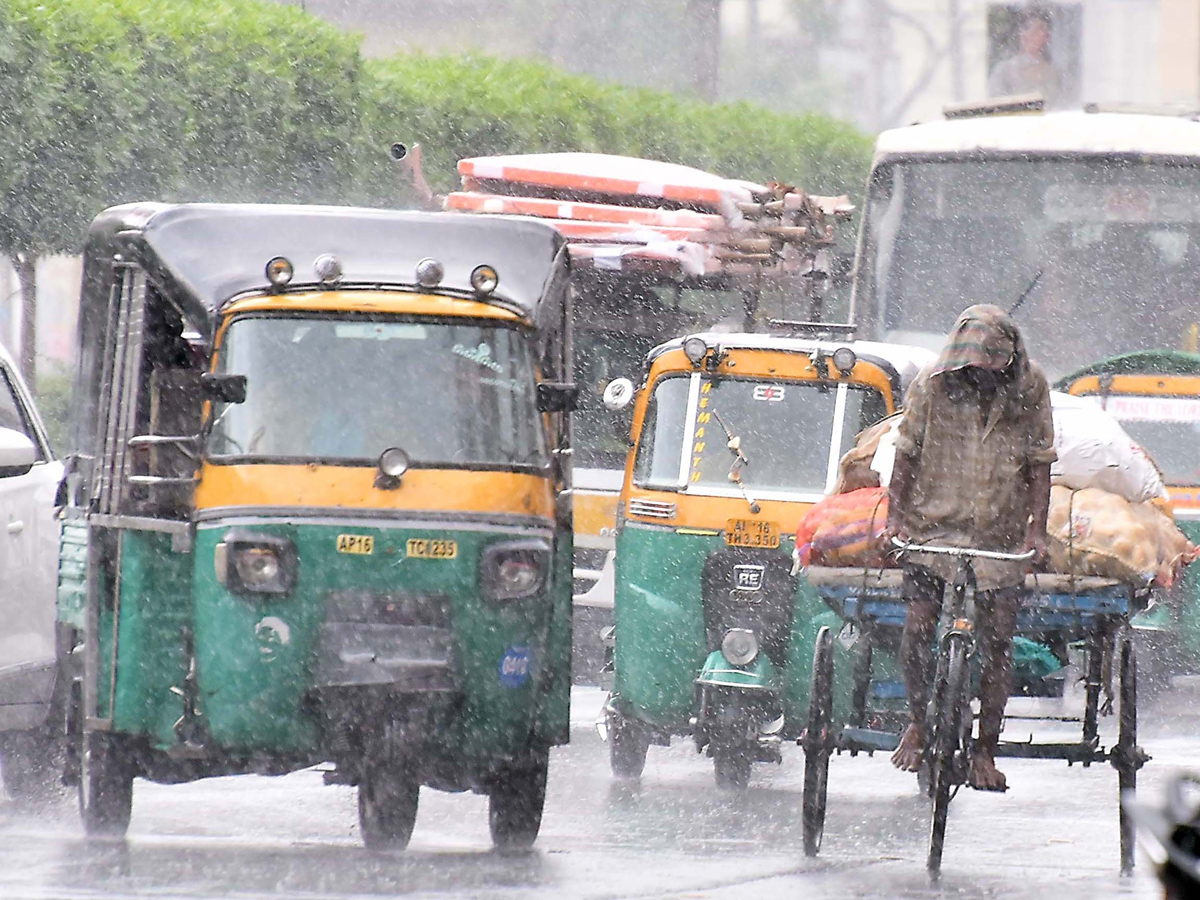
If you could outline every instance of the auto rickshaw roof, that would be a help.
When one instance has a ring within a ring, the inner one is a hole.
[[[859,359],[879,366],[899,388],[897,402],[923,368],[935,361],[937,354],[925,348],[911,345],[860,340],[844,341],[789,337],[763,333],[739,333],[701,332],[694,335],[684,335],[653,348],[646,359],[648,364],[667,351],[682,348],[684,340],[693,336],[701,337],[711,346],[719,346],[726,350],[761,350],[809,354],[815,350],[829,356],[840,347],[850,347]]]
[[[1072,383],[1082,378],[1091,376],[1144,374],[1159,375],[1200,375],[1200,354],[1177,350],[1157,349],[1127,353],[1102,360],[1079,369],[1061,378],[1054,386],[1060,390],[1067,390]]]
[[[429,256],[444,264],[444,276],[436,289],[463,292],[475,298],[469,274],[482,263],[496,268],[500,283],[489,300],[535,320],[537,311],[564,253],[565,240],[553,227],[527,218],[458,216],[444,213],[324,206],[238,204],[163,204],[141,203],[110,208],[95,219],[88,233],[88,259],[106,260],[116,253],[132,252],[152,273],[173,283],[175,299],[203,325],[231,298],[248,291],[268,289],[265,264],[277,255],[289,259],[296,271],[289,288],[320,285],[312,265],[321,254],[334,254],[343,266],[339,287],[386,285],[414,287],[416,263]]]

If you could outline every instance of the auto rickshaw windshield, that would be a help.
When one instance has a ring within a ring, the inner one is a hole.
[[[415,466],[455,466],[493,468],[545,468],[548,460],[541,418],[536,408],[535,370],[527,338],[516,328],[487,324],[457,324],[388,319],[261,316],[238,318],[229,327],[219,352],[218,373],[245,375],[248,381],[244,404],[217,406],[207,443],[208,457],[220,462],[311,461],[374,464],[384,449],[400,446]]]
[[[689,490],[736,489],[730,475],[735,472],[744,485],[766,491],[822,493],[829,489],[842,448],[852,446],[855,433],[885,415],[883,398],[876,389],[860,386],[723,377],[718,380],[696,376],[663,378],[656,387],[646,414],[634,470],[634,482],[647,487],[677,487],[685,484]],[[693,423],[691,453],[683,453],[689,422]],[[742,460],[729,445],[736,441]]]

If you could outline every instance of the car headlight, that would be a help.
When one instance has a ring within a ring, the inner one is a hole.
[[[721,648],[722,653],[728,662],[737,666],[747,666],[758,656],[759,646],[756,635],[752,631],[745,629],[732,629],[727,632],[722,641]]]
[[[530,597],[540,592],[546,584],[550,566],[551,551],[548,542],[537,540],[494,543],[483,550],[480,566],[480,587],[485,598],[494,601],[510,601]]]
[[[298,559],[294,545],[289,539],[273,535],[240,533],[235,531],[229,533],[223,542],[217,545],[214,560],[217,579],[232,592],[242,594],[288,594],[295,585],[298,568]]]

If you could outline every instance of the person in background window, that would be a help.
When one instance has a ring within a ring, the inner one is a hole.
[[[1063,102],[1065,90],[1065,77],[1050,59],[1051,20],[1048,12],[1040,9],[1028,9],[1021,14],[1018,37],[1019,51],[996,64],[989,75],[988,86],[989,96],[994,97],[1036,93],[1042,95],[1048,107]]]

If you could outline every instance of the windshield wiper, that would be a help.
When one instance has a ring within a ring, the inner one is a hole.
[[[1036,273],[1031,281],[1008,312],[1010,316],[1014,314],[1028,298],[1033,292],[1037,286],[1045,271],[1045,267],[1041,267]]]
[[[728,480],[737,484],[749,506],[751,513],[756,514],[760,512],[761,507],[750,495],[741,479],[741,469],[750,462],[742,450],[740,436],[735,435],[723,419],[718,411],[714,409],[713,414],[727,436],[727,447],[734,456],[734,460],[728,473]]]

